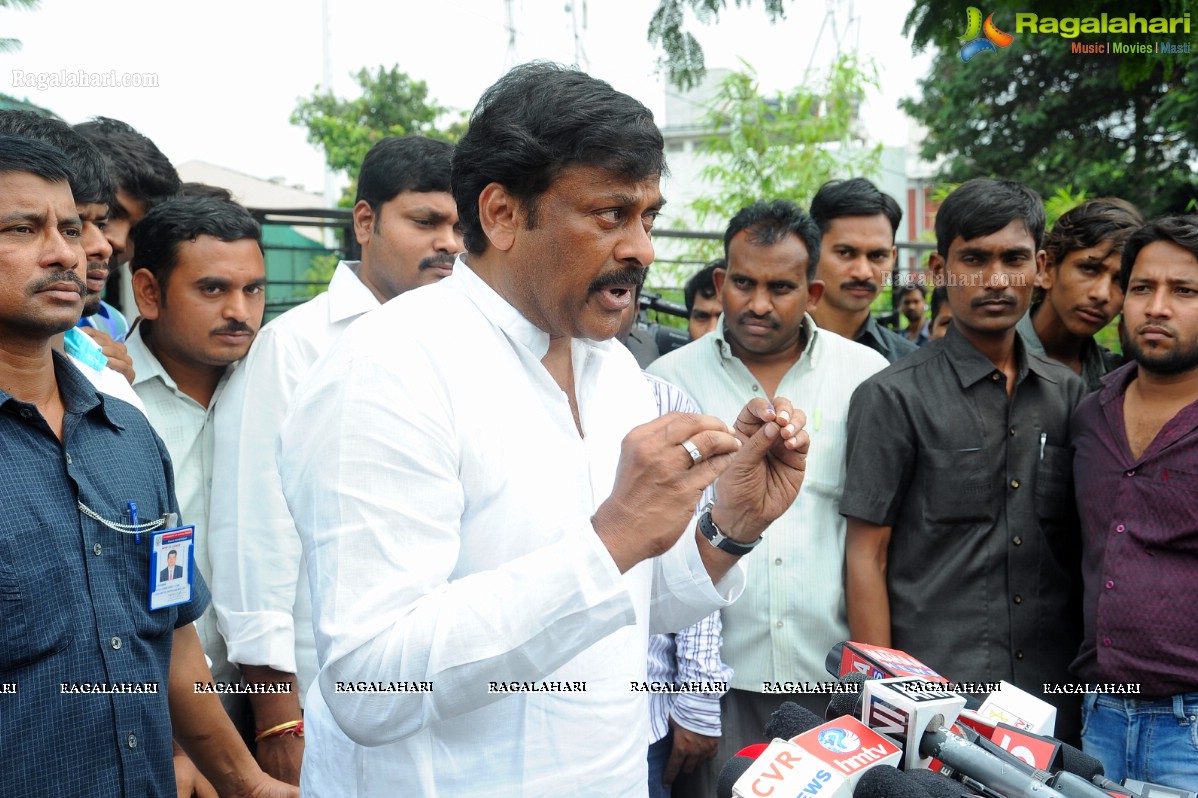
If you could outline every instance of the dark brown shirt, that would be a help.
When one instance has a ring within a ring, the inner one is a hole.
[[[1017,385],[1008,398],[1004,375],[962,335],[952,328],[943,340],[934,341],[863,383],[854,394],[848,417],[847,477],[840,513],[892,529],[887,570],[893,646],[912,655],[953,681],[993,682],[1002,678],[1038,695],[1044,682],[1064,682],[1081,635],[1078,531],[1072,501],[1069,418],[1085,391],[1084,383],[1066,367],[1029,353],[1017,338]]]

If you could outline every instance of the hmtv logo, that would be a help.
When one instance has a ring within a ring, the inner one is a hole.
[[[993,14],[988,15],[983,24],[981,11],[975,7],[968,7],[967,12],[967,30],[961,41],[965,42],[960,52],[963,62],[967,62],[977,55],[983,52],[996,52],[998,48],[1007,48],[1015,38],[1010,34],[1003,32],[994,25]]]

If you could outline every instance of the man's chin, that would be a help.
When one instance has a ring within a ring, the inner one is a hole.
[[[101,305],[101,300],[99,296],[93,297],[89,295],[85,300],[82,312],[82,317],[86,318],[99,312]]]

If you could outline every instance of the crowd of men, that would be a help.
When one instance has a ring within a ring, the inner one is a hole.
[[[922,284],[893,284],[899,329],[880,324],[871,311],[896,269],[900,205],[861,177],[827,182],[805,208],[765,196],[727,221],[723,255],[685,284],[690,343],[665,354],[632,352],[665,166],[662,136],[645,106],[584,73],[539,63],[515,68],[484,94],[457,146],[415,136],[380,140],[362,162],[352,217],[361,260],[339,262],[326,292],[264,325],[266,274],[259,223],[222,188],[183,183],[154,143],[120,121],[101,118],[74,127],[29,112],[0,111],[0,450],[5,462],[0,548],[0,795],[56,795],[360,796],[714,795],[719,765],[760,735],[780,699],[767,684],[827,681],[826,653],[844,639],[902,649],[957,682],[1010,682],[1036,695],[1048,684],[1138,684],[1138,696],[1054,694],[1060,738],[1081,740],[1115,781],[1127,777],[1198,791],[1198,454],[1198,216],[1172,215],[1149,223],[1123,199],[1091,199],[1047,227],[1041,198],[1020,183],[979,177],[955,189],[936,212],[930,307]],[[133,323],[103,296],[122,266],[131,274]],[[1103,348],[1094,336],[1118,318],[1122,356]],[[823,714],[826,695],[787,695]]]

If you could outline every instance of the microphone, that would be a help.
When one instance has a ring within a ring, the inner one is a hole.
[[[732,798],[852,798],[852,791],[847,780],[833,772],[825,763],[805,755],[802,749],[787,740],[774,740],[766,749],[764,753],[749,765],[732,786]]]
[[[862,717],[866,725],[875,730],[896,736],[904,743],[904,769],[929,768],[931,757],[921,751],[921,740],[926,730],[934,724],[937,728],[952,724],[965,704],[965,698],[918,678],[903,677],[867,681],[864,686]]]
[[[723,766],[718,776],[716,787],[716,798],[734,798],[734,785],[747,770],[754,764],[755,758],[738,754],[730,758]]]
[[[967,740],[947,732],[939,723],[923,732],[919,746],[920,753],[926,757],[934,757],[958,772],[1010,798],[1064,798],[1063,794],[1041,780],[1029,775],[1020,767],[991,753]]]
[[[925,790],[931,798],[960,798],[970,795],[964,784],[932,770],[917,769],[906,772],[906,776]]]
[[[825,666],[830,675],[839,678],[854,671],[862,673],[867,679],[881,679],[899,677],[916,677],[925,681],[944,682],[948,680],[918,660],[899,650],[849,641],[834,645],[826,657]]]
[[[812,711],[792,701],[784,701],[771,715],[764,730],[767,738],[788,740],[820,726],[824,721]]]
[[[843,685],[853,684],[857,686],[856,693],[846,692],[834,694],[825,712],[825,720],[831,720],[838,717],[845,716],[860,717],[863,699],[862,686],[867,680],[864,674],[855,671],[840,677],[839,683]]]
[[[1143,798],[1196,798],[1197,793],[1176,788],[1130,779],[1124,779],[1123,786]]]
[[[999,690],[990,693],[978,711],[981,715],[1034,733],[1051,735],[1054,731],[1057,711],[1055,706],[1005,681],[1001,681]]]
[[[810,756],[825,763],[836,773],[848,779],[850,787],[856,788],[864,774],[882,766],[894,766],[901,762],[903,751],[897,744],[863,724],[857,719],[845,716],[821,724],[793,738],[791,742],[798,746]]]

